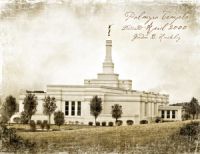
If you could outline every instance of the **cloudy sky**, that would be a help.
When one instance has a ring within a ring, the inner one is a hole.
[[[76,85],[83,84],[84,79],[96,78],[96,74],[102,72],[102,64],[105,54],[105,41],[107,37],[107,25],[114,24],[112,28],[111,34],[113,42],[113,60],[115,64],[115,72],[119,74],[120,79],[133,79],[133,90],[152,91],[169,94],[170,96],[170,102],[174,102],[189,101],[193,95],[200,99],[200,70],[199,63],[200,59],[199,42],[199,25],[198,6],[187,6],[153,3],[100,3],[96,2],[84,3],[75,3],[70,2],[61,4],[47,4],[34,8],[35,6],[29,9],[13,11],[12,13],[1,19],[0,29],[1,31],[1,44],[0,65],[3,65],[3,72],[2,77],[4,92],[6,94],[18,94],[20,89],[45,90],[47,84],[69,84]],[[175,14],[177,10],[180,14],[188,11],[191,16],[185,23],[191,27],[187,31],[181,32],[181,39],[178,43],[173,40],[169,41],[141,40],[131,41],[132,31],[121,31],[122,27],[125,23],[125,12],[132,11],[139,13],[143,10],[152,15],[158,15],[164,10],[174,11]]]

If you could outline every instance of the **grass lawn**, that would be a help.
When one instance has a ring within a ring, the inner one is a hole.
[[[30,141],[38,143],[40,152],[53,152],[62,152],[66,151],[71,152],[81,152],[79,153],[86,152],[92,153],[101,152],[99,153],[106,152],[137,153],[142,153],[146,152],[151,153],[175,153],[190,152],[192,148],[194,149],[195,145],[191,144],[179,135],[180,128],[189,121],[184,122],[174,122],[154,124],[149,124],[128,126],[108,127],[82,126],[76,125],[77,126],[66,125],[61,127],[62,131],[36,132],[17,132],[17,134],[25,139],[29,139]]]

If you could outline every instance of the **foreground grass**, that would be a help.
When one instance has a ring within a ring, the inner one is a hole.
[[[100,152],[108,152],[131,153],[148,153],[176,153],[189,152],[194,151],[195,145],[184,138],[179,135],[180,128],[187,122],[172,122],[170,123],[151,124],[145,125],[124,126],[116,127],[103,127],[81,126],[63,126],[61,131],[37,132],[18,132],[18,135],[33,142],[36,142],[39,146],[40,152],[62,152],[66,151],[71,152],[76,152],[80,153],[85,152],[93,153]],[[71,128],[72,129],[66,129]]]

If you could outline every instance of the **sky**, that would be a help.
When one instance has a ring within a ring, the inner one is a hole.
[[[18,96],[20,89],[41,90],[46,91],[46,84],[65,84],[76,85],[83,84],[84,79],[88,79],[97,78],[96,74],[102,72],[102,65],[105,55],[105,42],[107,35],[108,25],[113,24],[111,32],[111,36],[113,43],[113,61],[115,65],[115,72],[119,74],[119,79],[129,79],[133,80],[133,90],[150,91],[164,93],[170,95],[170,103],[186,101],[190,101],[191,97],[195,97],[200,98],[200,68],[198,64],[200,59],[199,42],[199,23],[195,9],[196,7],[179,7],[176,5],[163,5],[156,3],[118,3],[114,4],[93,2],[84,4],[76,3],[72,3],[46,5],[33,9],[18,11],[14,12],[11,18],[7,17],[0,20],[1,40],[1,44],[0,65],[3,65],[3,71],[1,79],[3,84],[3,92],[5,95],[12,94]],[[125,11],[133,11],[140,12],[144,10],[152,15],[157,15],[165,9],[172,11],[179,9],[180,12],[191,11],[191,20],[187,22],[191,26],[190,29],[183,33],[181,41],[177,43],[174,41],[155,41],[143,40],[131,41],[132,31],[121,31],[122,27],[125,23]]]

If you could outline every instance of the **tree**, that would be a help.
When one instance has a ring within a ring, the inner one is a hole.
[[[3,116],[7,117],[8,121],[16,111],[17,107],[16,98],[11,95],[7,97],[6,98],[6,99],[3,105],[2,112]]]
[[[60,126],[64,124],[64,113],[62,111],[58,111],[54,113],[54,121],[57,126],[59,126],[59,130],[60,128]]]
[[[100,97],[99,99],[97,95],[93,97],[90,103],[90,111],[93,116],[94,116],[95,120],[95,126],[96,124],[96,120],[98,116],[99,116],[102,111],[102,101]]]
[[[197,99],[193,97],[190,102],[191,103],[187,103],[185,106],[186,112],[187,112],[191,115],[192,115],[193,120],[195,117],[195,115],[197,115],[199,111],[199,104]]]
[[[30,93],[28,93],[24,99],[24,103],[23,101],[24,107],[24,111],[28,118],[29,124],[30,122],[32,115],[34,115],[37,110],[37,103],[38,105],[37,100],[37,98],[34,94]]]
[[[46,115],[48,115],[49,121],[49,126],[50,124],[50,120],[51,116],[56,109],[57,107],[55,102],[56,102],[55,98],[53,97],[51,98],[50,96],[46,96],[48,97],[45,97],[43,106],[43,110],[44,108],[43,113]]]
[[[122,111],[122,106],[118,105],[120,104],[115,104],[112,106],[112,110],[111,112],[113,119],[114,117],[117,123],[117,121],[120,117],[121,119]]]

